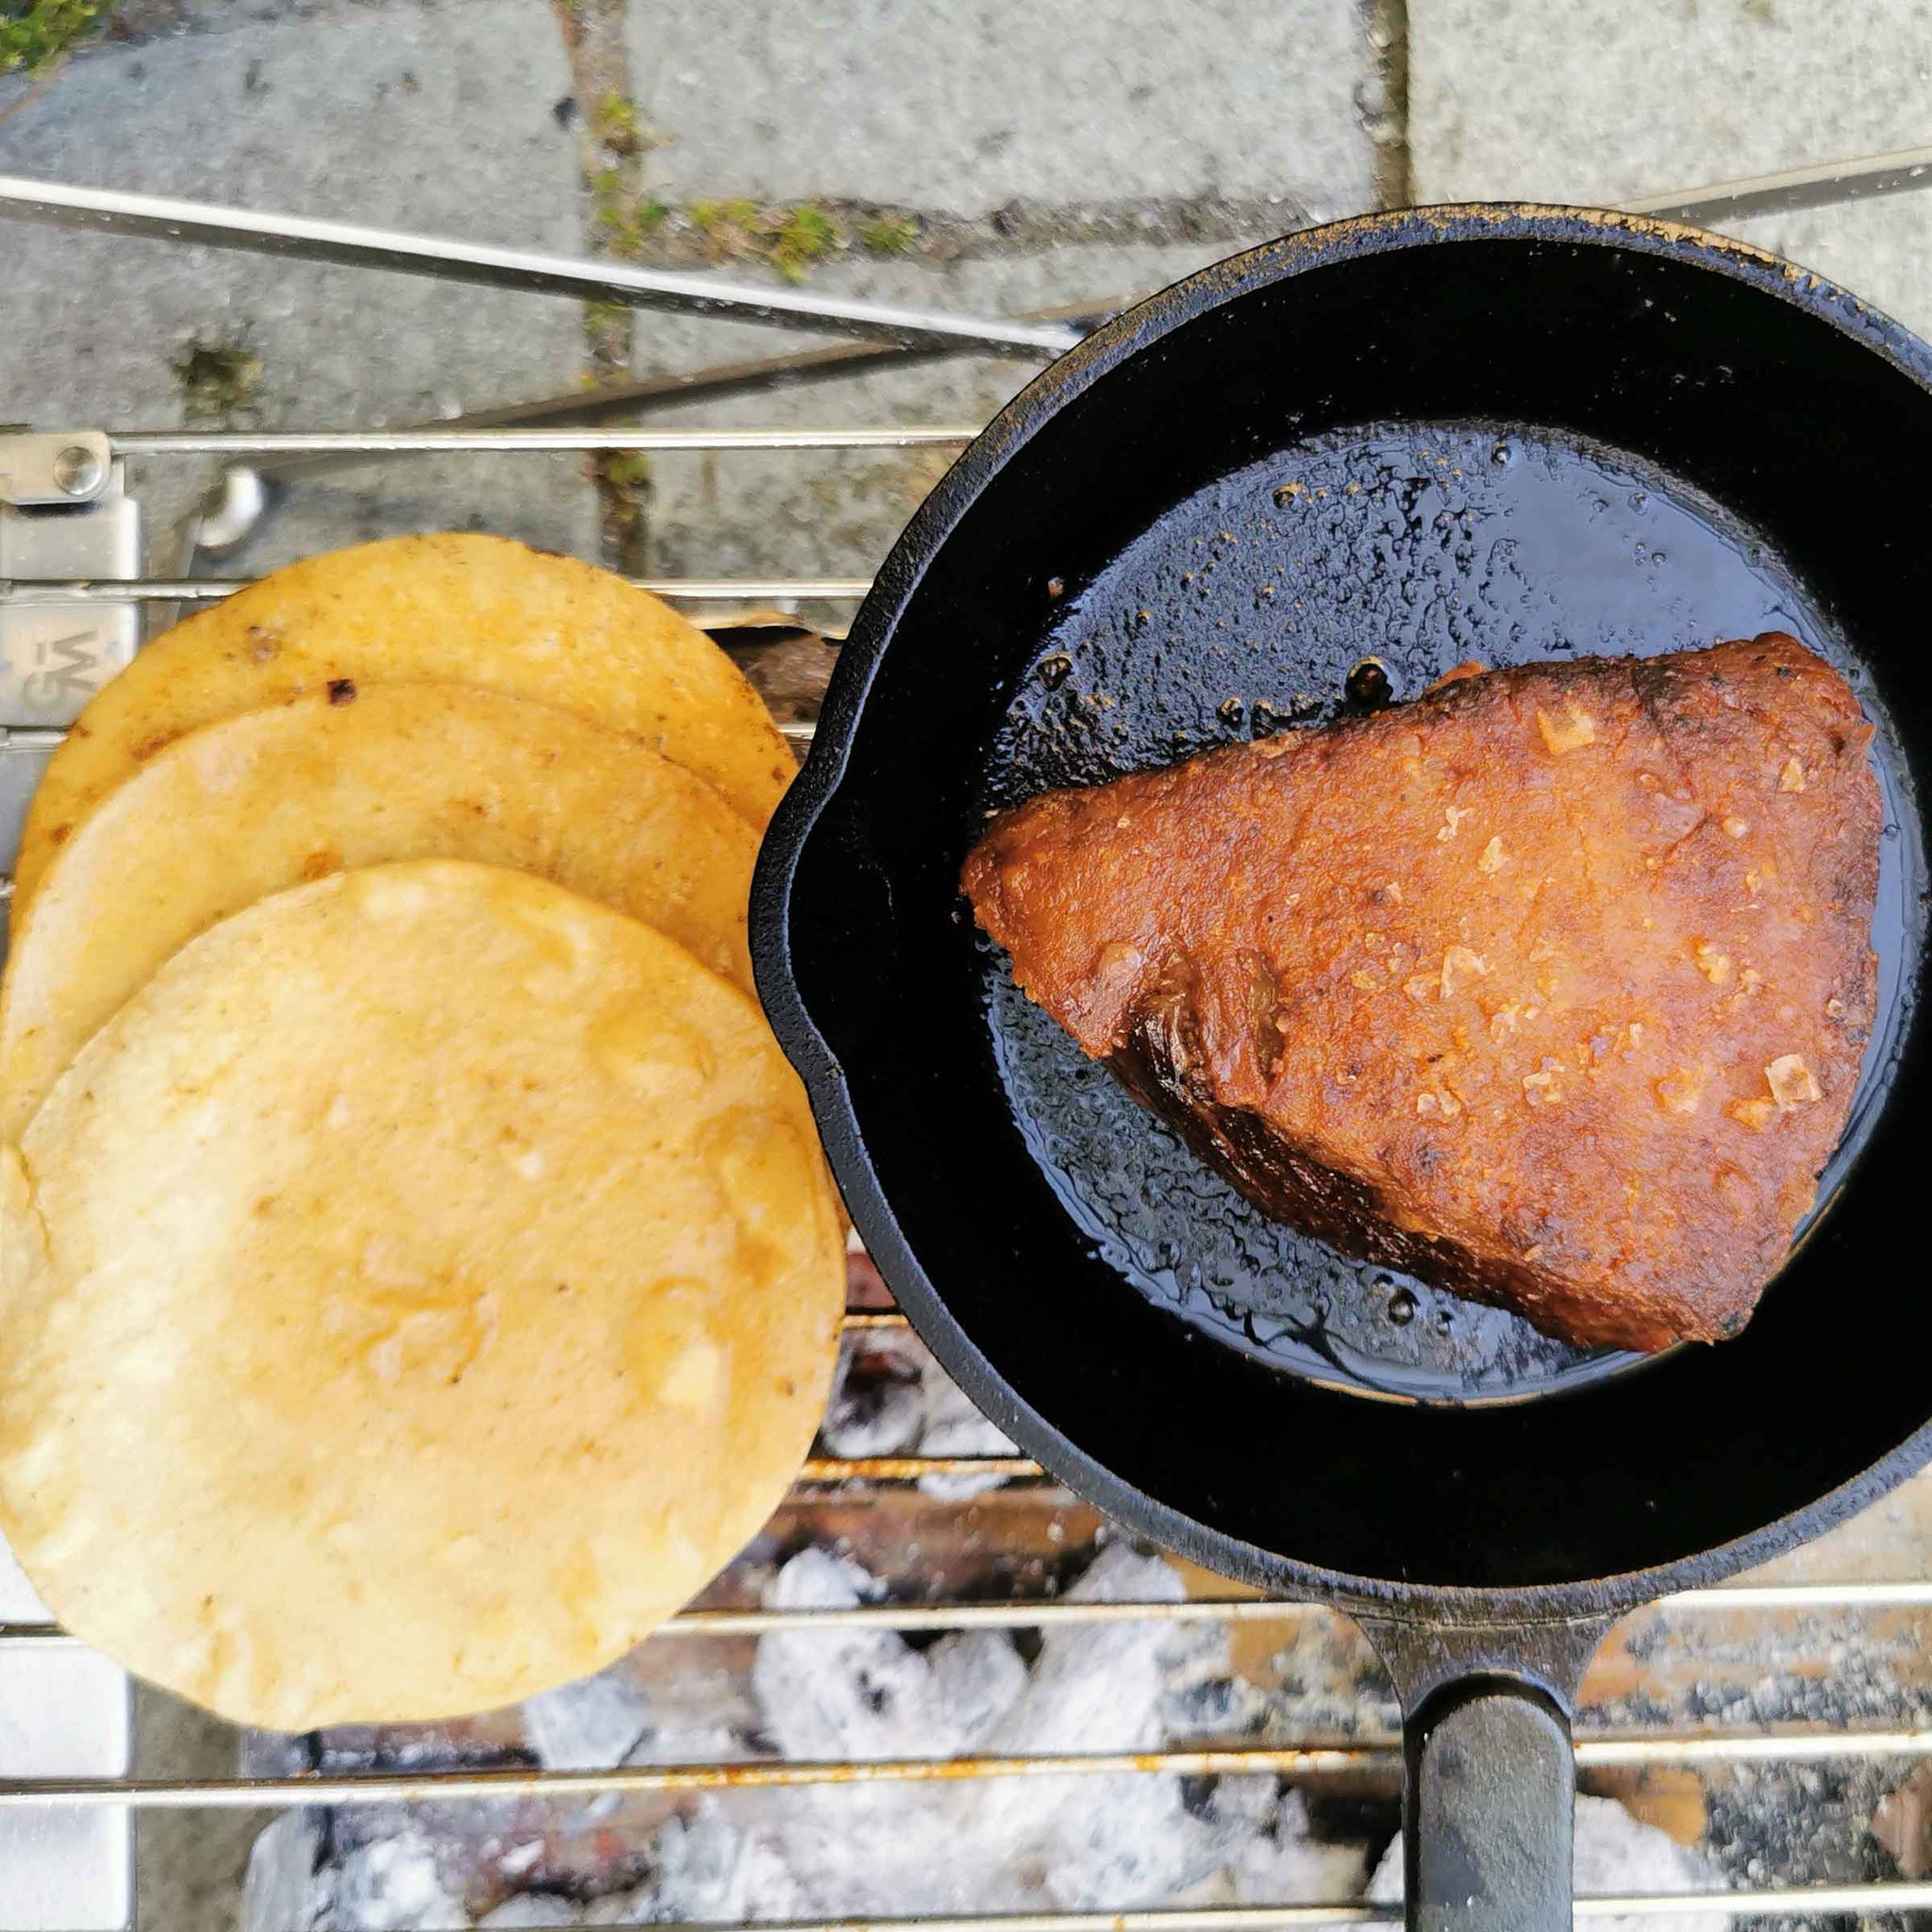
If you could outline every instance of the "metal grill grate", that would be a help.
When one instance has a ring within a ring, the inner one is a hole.
[[[1069,346],[1080,330],[1065,321],[941,316],[641,270],[0,177],[0,213],[494,286],[822,328],[868,338],[884,348],[833,349],[513,411],[523,425],[288,434],[125,432],[106,439],[113,459],[210,456],[251,466],[357,463],[448,453],[835,451],[959,446],[977,432],[974,425],[675,430],[528,426],[541,413],[578,423],[595,408],[632,409],[759,388],[766,381],[874,367],[897,353],[1042,355]],[[876,1761],[695,1763],[589,1772],[467,1770],[186,1780],[128,1777],[0,1779],[0,1813],[40,1812],[52,1806],[178,1811],[565,1797],[827,1785],[1135,1774],[1297,1776],[1400,1770],[1400,1740],[1389,1734],[1339,1743]],[[1197,1597],[1180,1602],[970,1601],[795,1610],[691,1609],[673,1619],[651,1640],[758,1637],[789,1630],[876,1629],[921,1633],[1195,1620],[1238,1625],[1340,1621],[1327,1607],[1241,1597]],[[1580,1769],[1917,1759],[1932,1757],[1932,1728],[1593,1732],[1582,1727],[1575,1751]],[[1400,1908],[1342,1901],[1332,1904],[871,1920],[872,1932],[1257,1932],[1262,1928],[1391,1923]],[[1932,181],[1932,148],[1653,198],[1631,210],[1714,220],[1893,193]],[[1932,1910],[1932,1883],[1874,1883],[1578,1898],[1578,1919],[1727,1911],[1787,1918]],[[1672,1612],[1861,1614],[1932,1609],[1932,1580],[1834,1581],[1740,1585],[1668,1597],[1658,1607]],[[241,579],[0,575],[0,614],[48,607],[207,605],[232,593]],[[800,1487],[864,1503],[923,1477],[985,1475],[1050,1482],[1039,1465],[1018,1456],[815,1457],[801,1470]],[[658,595],[708,608],[701,620],[719,627],[760,604],[854,604],[870,589],[866,578],[682,578],[643,583]],[[0,1655],[33,1657],[79,1647],[54,1624],[0,1623]],[[0,750],[42,751],[60,739],[58,726],[0,728]],[[906,1318],[887,1308],[851,1308],[848,1331],[903,1330]],[[773,1932],[822,1932],[798,1924]]]

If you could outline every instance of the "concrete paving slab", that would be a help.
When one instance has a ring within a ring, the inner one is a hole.
[[[654,458],[651,570],[662,575],[856,575],[871,574],[956,450]],[[983,312],[1020,312],[1059,301],[1147,294],[1226,252],[1223,244],[1166,249],[1059,249],[1047,253],[955,263],[939,273],[905,263],[854,262],[825,271],[814,284],[879,300],[924,299]],[[823,385],[735,399],[664,415],[662,422],[812,426],[891,423],[985,423],[1039,371],[1041,362],[960,358]],[[691,325],[652,323],[643,331],[654,368]],[[826,622],[850,617],[848,608],[808,612]],[[717,345],[708,338],[710,358],[739,353]],[[770,353],[775,343],[766,336],[752,353]],[[675,344],[678,353],[699,346],[687,341]]]
[[[1127,4],[1095,24],[1000,6],[956,18],[874,8],[802,32],[761,5],[707,11],[702,34],[674,8],[635,17],[640,67],[656,88],[706,101],[691,134],[652,158],[665,194],[927,192],[966,209],[1006,200],[1239,193],[1263,209],[1252,235],[1365,202],[1373,150],[1355,100],[1372,58],[1353,9],[1301,0],[1284,15],[1252,6],[1203,31],[1244,37],[1228,100],[1207,80],[1213,55],[1170,75],[1165,15]],[[570,86],[543,0],[393,0],[372,6],[194,0],[166,10],[172,32],[88,54],[0,133],[0,166],[575,249],[575,142],[552,111]],[[269,426],[409,420],[575,385],[581,350],[575,305],[22,228],[16,272],[0,290],[0,337],[40,345],[0,359],[0,412],[126,424],[175,420],[182,399],[170,366],[192,341],[244,342],[261,369],[251,419]],[[579,461],[477,458],[347,471],[292,488],[239,566],[253,569],[389,529],[475,524],[594,555],[593,511]],[[802,464],[735,457],[721,466],[755,486],[740,508],[701,478],[686,518],[673,463],[662,466],[660,569],[851,575],[875,563],[917,494],[861,476],[867,514],[826,519],[824,491],[782,503]],[[1158,249],[1044,248],[933,266],[854,258],[817,271],[814,285],[946,305],[1004,308],[1086,293],[1138,292],[1239,244],[1223,240]],[[990,412],[1031,373],[1028,364],[958,365],[833,403],[827,389],[732,419],[796,422],[890,405],[902,419]],[[684,367],[797,344],[777,333],[650,315],[639,325],[641,368]],[[159,538],[202,488],[207,469],[172,460],[136,475]],[[126,288],[136,299],[102,312],[101,287]],[[864,100],[861,134],[841,131]],[[1031,77],[1017,96],[1007,67]]]
[[[1369,206],[1370,157],[1357,99],[1372,66],[1361,18],[1346,0],[1231,0],[1222,7],[1176,9],[1159,0],[981,0],[940,8],[907,0],[853,0],[834,10],[763,0],[703,7],[635,0],[630,11],[631,62],[645,120],[675,141],[653,158],[655,174],[675,196],[848,196],[972,215],[1017,199],[1079,204],[1166,196],[1290,197],[1321,217]]]
[[[551,111],[570,87],[553,20],[542,0],[381,0],[370,6],[205,3],[178,10],[173,31],[89,50],[0,127],[0,170],[575,251],[580,216],[575,143]],[[5,223],[0,225],[0,419],[120,427],[175,425],[185,401],[175,366],[193,345],[242,344],[260,371],[236,426],[352,426],[452,414],[468,402],[568,391],[581,368],[580,310],[571,303]],[[417,469],[390,525],[440,527],[481,511],[492,525],[563,548],[594,544],[594,501],[577,465],[551,463],[542,480]],[[200,487],[197,468],[174,460],[145,475],[151,533],[160,537]],[[339,542],[385,516],[365,473],[358,506],[317,535]]]
[[[1932,339],[1932,192],[1923,191],[1887,200],[1728,224],[1730,231],[1838,282],[1926,339]]]
[[[1572,0],[1558,8],[1529,0],[1410,0],[1410,153],[1418,200],[1521,197],[1603,204],[1791,167],[1932,142],[1932,12],[1911,0]],[[1828,275],[1922,333],[1932,332],[1932,190],[1875,201],[1724,224],[1727,230]]]
[[[250,1849],[263,1819],[245,1812],[148,1811],[140,1815],[136,1826],[139,1932],[232,1932],[238,1922],[240,1890]],[[137,1683],[134,1692],[134,1734],[141,1774],[158,1779],[228,1778],[238,1774],[238,1733],[233,1727],[153,1687]]]
[[[1913,0],[1409,0],[1409,155],[1419,201],[1515,196],[1603,203],[1793,166],[1932,142],[1932,13]]]
[[[665,577],[860,577],[870,575],[956,450],[932,448],[912,451],[727,453],[651,457],[645,570]],[[819,271],[812,286],[864,300],[925,302],[976,312],[1016,313],[1059,301],[1149,294],[1226,252],[1220,243],[1161,248],[1074,248],[956,262],[941,268],[858,258]],[[652,417],[664,426],[845,426],[880,424],[985,423],[1039,371],[1041,361],[961,358],[864,376],[690,406]],[[292,487],[251,543],[223,567],[250,575],[333,542],[354,541],[372,515],[357,479],[369,472],[344,471]],[[686,318],[649,316],[640,320],[637,373],[648,375],[784,353],[801,345],[796,334]],[[508,473],[507,489],[547,489],[546,460],[514,456],[394,462],[375,520],[391,524],[415,500],[427,517],[461,491],[461,474]],[[853,613],[850,603],[795,606],[814,623],[841,628]],[[448,478],[446,491],[431,487],[439,468]]]
[[[1270,230],[1369,204],[1373,152],[1357,101],[1372,68],[1359,13],[1348,0],[1249,1],[1181,23],[1151,0],[921,8],[857,0],[816,18],[760,0],[684,8],[633,0],[632,46],[645,116],[678,137],[651,158],[652,184],[668,197],[839,195],[980,216],[1015,200],[1048,208],[1229,199],[1251,226],[1203,241],[1106,246],[1025,234],[944,264],[849,255],[815,269],[810,285],[845,293],[1006,313],[1077,298],[1143,294]],[[548,0],[130,0],[138,40],[92,48],[0,126],[0,169],[578,252],[584,217],[575,127],[556,111],[572,89]],[[575,304],[0,224],[0,417],[129,427],[179,422],[187,397],[175,367],[192,344],[240,346],[260,370],[240,420],[275,428],[397,423],[575,388],[584,355]],[[868,575],[951,452],[659,458],[652,464],[651,569],[666,575]],[[594,557],[596,505],[577,458],[417,458],[295,483],[253,543],[220,568],[241,574],[393,528],[478,525]],[[1035,372],[1036,362],[965,358],[668,413],[665,423],[983,422]],[[228,1830],[190,1816],[142,1824],[138,1871],[143,1928],[179,1932],[230,1924],[248,1820]],[[636,332],[641,375],[795,349],[808,337],[648,315]],[[140,1768],[158,1775],[226,1773],[234,1733],[145,1692],[136,1709]],[[135,475],[158,536],[190,506],[208,467],[156,460]],[[827,624],[850,617],[844,605],[809,612]]]

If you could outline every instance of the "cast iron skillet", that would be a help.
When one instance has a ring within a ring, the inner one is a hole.
[[[857,620],[809,760],[765,841],[752,907],[758,982],[777,1033],[807,1083],[844,1198],[888,1282],[945,1368],[1019,1444],[1115,1517],[1201,1563],[1286,1595],[1324,1599],[1360,1618],[1393,1672],[1408,1722],[1408,1889],[1412,1924],[1567,1927],[1571,1700],[1588,1655],[1613,1616],[1659,1593],[1714,1582],[1844,1520],[1932,1456],[1932,1299],[1917,1291],[1917,1148],[1931,1129],[1914,999],[1924,917],[1917,791],[1932,770],[1931,560],[1924,467],[1932,443],[1932,351],[1840,290],[1741,244],[1651,221],[1574,209],[1474,206],[1353,220],[1263,247],[1193,276],[1112,323],[1038,378],[971,447],[912,520]],[[1454,661],[1682,647],[1774,627],[1794,631],[1848,671],[1874,719],[1890,814],[1879,920],[1883,1008],[1854,1122],[1811,1229],[1741,1340],[1655,1358],[1586,1357],[1281,1234],[1241,1207],[1020,1000],[958,898],[958,870],[988,809],[1045,787],[1165,761],[1205,743],[1320,718],[1374,692],[1374,655],[1401,698]]]

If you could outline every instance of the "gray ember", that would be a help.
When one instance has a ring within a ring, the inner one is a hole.
[[[1365,1875],[1366,1845],[1318,1840],[1302,1796],[1269,1776],[1202,1781],[1135,1775],[741,1790],[630,1826],[605,1801],[525,1807],[509,1821],[480,1807],[301,1815],[283,1821],[258,1844],[243,1932],[385,1932],[403,1925],[601,1924],[1040,1908],[1101,1909],[1181,1901],[1255,1903],[1357,1896]],[[891,1630],[789,1629],[761,1638],[751,1662],[749,1705],[723,1690],[712,1707],[723,1723],[700,1736],[619,1668],[525,1707],[525,1746],[548,1764],[675,1761],[744,1756],[755,1745],[793,1760],[1141,1750],[1256,1733],[1259,1697],[1230,1666],[1227,1629],[1213,1623],[1150,1621],[1045,1629],[1027,1657],[1006,1631],[959,1631],[917,1648]],[[1065,1594],[1074,1600],[1178,1602],[1185,1588],[1172,1566],[1120,1541],[1102,1545]],[[881,1585],[850,1559],[808,1546],[778,1570],[766,1593],[774,1607],[840,1607],[877,1599]],[[600,1862],[567,1853],[608,1839],[623,1847]]]
[[[1394,1778],[1377,1774],[1286,1790],[1272,1776],[1074,1778],[728,1791],[716,1799],[647,1795],[301,1812],[279,1821],[258,1843],[242,1932],[389,1932],[400,1926],[594,1924],[1244,1903],[1359,1896],[1367,1859],[1385,1854],[1397,1823]],[[661,1637],[594,1678],[458,1725],[340,1729],[308,1739],[251,1740],[243,1769],[255,1773],[540,1764],[556,1768],[793,1758],[1161,1748],[1194,1743],[1383,1742],[1398,1724],[1391,1688],[1371,1648],[1346,1620],[1317,1613],[1261,1625],[1156,1621],[906,1639],[889,1630],[785,1630],[758,1641]],[[908,1589],[972,1600],[1013,1594],[1176,1601],[1184,1587],[1174,1569],[1116,1539],[1062,1491],[1014,1485],[940,1507],[908,1489],[795,1497],[705,1601],[725,1607],[874,1602]],[[1831,1615],[1781,1620],[1654,1610],[1611,1636],[1578,1732],[1898,1728],[1926,1722],[1923,1618]],[[1672,1784],[1672,1824],[1732,1887],[1891,1876],[1892,1856],[1868,1824],[1908,1766],[1750,1766]],[[822,1443],[833,1455],[1004,1448],[909,1335],[875,1329],[849,1339]],[[1664,1817],[1657,1790],[1597,1780],[1641,1816]],[[1604,1890],[1662,1884],[1633,1853]],[[1626,1815],[1585,1805],[1598,1836]],[[1885,1812],[1896,1839],[1909,1793]]]
[[[994,1457],[1014,1454],[1014,1445],[984,1418],[910,1333],[859,1331],[845,1338],[830,1407],[819,1439],[823,1452],[834,1457],[868,1457],[916,1454],[933,1457]],[[974,1474],[932,1474],[920,1479],[924,1493],[960,1502],[1000,1486],[1007,1478],[996,1473]]]
[[[1707,1859],[1673,1840],[1664,1831],[1635,1819],[1613,1800],[1581,1795],[1576,1804],[1574,1844],[1575,1889],[1579,1895],[1634,1892],[1662,1893],[1724,1890],[1724,1877]],[[1614,1916],[1588,1922],[1601,1932],[1723,1932],[1736,1923],[1729,1914],[1720,1911],[1707,1914],[1651,1913]],[[1368,1890],[1371,1899],[1392,1904],[1403,1897],[1402,1847],[1392,1843],[1380,1860]]]

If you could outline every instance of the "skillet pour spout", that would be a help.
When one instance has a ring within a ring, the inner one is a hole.
[[[1203,271],[1108,325],[1041,375],[983,432],[923,506],[881,571],[840,659],[809,760],[772,823],[753,891],[753,950],[761,997],[809,1095],[850,1213],[887,1282],[942,1366],[1024,1452],[1133,1530],[1232,1578],[1356,1615],[1391,1669],[1407,1714],[1408,1923],[1504,1932],[1569,1924],[1570,1714],[1589,1655],[1611,1619],[1662,1593],[1717,1583],[1845,1520],[1932,1457],[1932,1299],[1901,1291],[1929,1111],[1918,1003],[1925,886],[1919,795],[1932,770],[1932,662],[1917,645],[1932,590],[1921,452],[1932,445],[1932,351],[1852,295],[1744,244],[1653,220],[1575,208],[1481,206],[1397,211],[1304,232]],[[1336,715],[1371,658],[1402,699],[1466,658],[1501,666],[1571,652],[1645,655],[1786,630],[1841,671],[1870,721],[1886,823],[1875,924],[1879,1008],[1849,1126],[1796,1248],[1740,1339],[1646,1358],[1566,1349],[1254,1217],[1050,1026],[1039,1032],[957,891],[961,863],[991,812],[1054,786],[1094,782],[1242,734]]]

